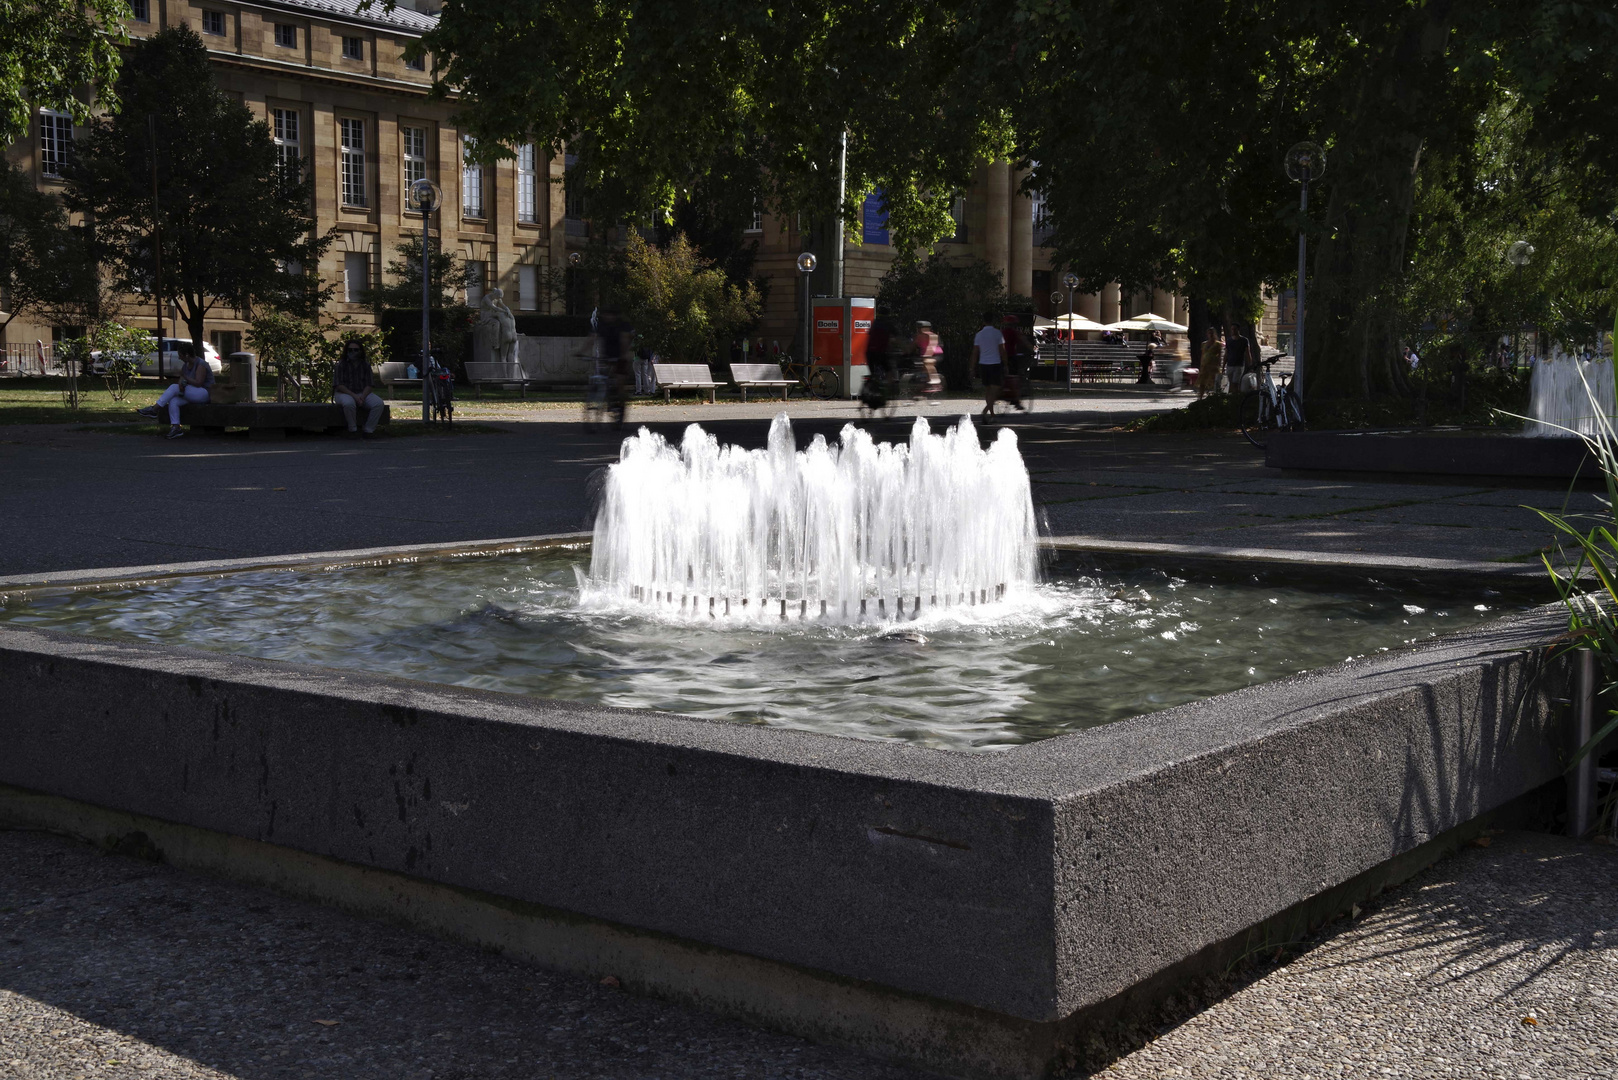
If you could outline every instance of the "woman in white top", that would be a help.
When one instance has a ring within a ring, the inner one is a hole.
[[[137,409],[137,413],[159,420],[163,410],[167,409],[171,425],[167,437],[171,439],[179,437],[185,433],[180,424],[180,408],[183,403],[201,404],[210,401],[209,389],[214,383],[214,373],[204,358],[196,357],[192,343],[178,340],[174,345],[182,363],[181,371],[176,383],[167,388],[153,406]]]

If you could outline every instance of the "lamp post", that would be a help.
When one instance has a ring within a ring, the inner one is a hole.
[[[1069,271],[1063,274],[1062,283],[1066,290],[1069,321],[1067,329],[1067,390],[1071,394],[1073,385],[1073,368],[1072,370],[1074,336],[1076,332],[1074,325],[1074,292],[1079,283],[1079,278],[1075,273]]]
[[[1522,294],[1520,280],[1523,268],[1529,264],[1535,252],[1534,245],[1524,240],[1518,240],[1509,245],[1505,253],[1505,260],[1514,267],[1514,292],[1520,298]],[[1513,370],[1520,364],[1521,358],[1520,346],[1522,319],[1518,318],[1515,323],[1513,350]]]
[[[430,216],[441,203],[442,193],[438,185],[430,179],[424,177],[413,182],[409,187],[406,202],[407,208],[421,213],[423,224],[422,247],[422,289],[421,358],[420,373],[422,380],[422,423],[431,423],[432,394],[430,354],[430,251],[431,247]]]
[[[1293,384],[1300,402],[1304,391],[1305,289],[1307,249],[1307,237],[1305,229],[1310,181],[1319,178],[1325,172],[1325,156],[1321,147],[1312,142],[1300,142],[1288,149],[1284,166],[1288,177],[1301,185],[1299,214],[1298,253],[1294,347],[1295,358]]]
[[[803,323],[804,337],[803,341],[804,377],[806,386],[811,373],[810,368],[813,362],[812,349],[812,313],[809,290],[810,275],[817,266],[817,258],[812,252],[801,252],[796,261],[796,265],[801,275],[803,304]]]

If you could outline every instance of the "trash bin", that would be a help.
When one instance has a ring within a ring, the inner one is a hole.
[[[256,355],[250,352],[235,352],[228,355],[227,360],[230,381],[237,387],[245,390],[245,395],[239,399],[251,402],[258,402]]]

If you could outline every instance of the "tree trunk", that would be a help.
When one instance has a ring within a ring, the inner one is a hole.
[[[1443,81],[1448,73],[1440,70],[1454,0],[1439,0],[1414,9],[1407,24],[1393,34],[1379,61],[1365,66],[1352,119],[1330,159],[1330,191],[1322,237],[1316,241],[1312,287],[1307,298],[1304,365],[1308,397],[1365,398],[1408,392],[1407,374],[1398,361],[1395,296],[1402,275],[1417,172],[1425,139],[1424,131],[1438,110],[1434,94],[1442,89],[1421,80]]]

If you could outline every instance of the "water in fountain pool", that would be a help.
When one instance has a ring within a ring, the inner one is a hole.
[[[1098,573],[1071,558],[1047,567],[1042,584],[1030,585],[1017,602],[953,608],[903,622],[755,619],[673,620],[629,607],[601,609],[580,601],[579,578],[592,554],[580,548],[333,570],[262,572],[186,579],[68,594],[8,597],[0,607],[0,623],[206,649],[551,698],[672,711],[698,717],[964,750],[994,749],[1094,726],[1460,629],[1523,603],[1485,594],[1457,597],[1378,585],[1316,589],[1259,580],[1194,580],[1157,571]]]

